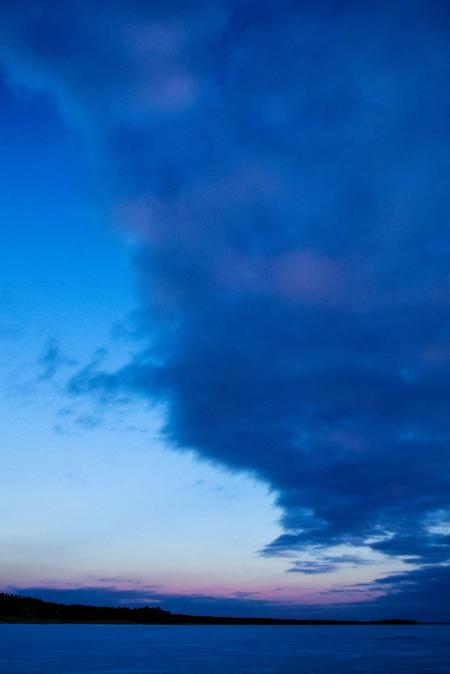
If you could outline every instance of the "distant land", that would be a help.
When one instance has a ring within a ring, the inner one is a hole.
[[[158,607],[129,608],[125,607],[107,607],[73,604],[61,604],[23,596],[0,593],[0,623],[66,623],[172,625],[409,625],[420,624],[417,620],[391,619],[372,621],[342,620],[280,619],[270,618],[198,616],[171,613]]]

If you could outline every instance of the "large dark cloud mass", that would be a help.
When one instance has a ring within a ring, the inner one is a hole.
[[[101,157],[112,214],[137,242],[136,262],[142,301],[137,327],[148,343],[127,366],[112,374],[89,365],[70,382],[72,393],[96,392],[110,400],[127,391],[166,403],[166,437],[171,444],[233,469],[249,471],[270,484],[284,513],[284,534],[268,545],[263,554],[294,554],[338,544],[371,545],[374,549],[421,564],[438,564],[449,559],[450,317],[450,242],[448,188],[450,175],[450,54],[448,2],[421,0],[390,2],[253,2],[110,2],[42,2],[3,3],[0,14],[3,32],[8,27],[2,57],[13,79],[52,90],[69,122],[81,126],[94,154]]]

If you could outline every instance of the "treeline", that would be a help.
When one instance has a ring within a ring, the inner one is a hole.
[[[128,608],[124,607],[104,607],[88,605],[73,604],[67,605],[23,596],[0,593],[0,622],[31,622],[66,623],[120,623],[143,624],[216,625],[362,625],[389,624],[417,624],[417,621],[409,620],[355,621],[278,619],[270,618],[241,618],[206,616],[192,616],[180,614],[174,614],[157,607]]]
[[[152,623],[161,622],[169,618],[170,613],[158,607],[129,608],[125,607],[108,607],[74,604],[67,605],[53,602],[48,602],[38,599],[2,593],[0,597],[0,620],[40,621],[57,622],[92,622],[96,623],[109,622]]]

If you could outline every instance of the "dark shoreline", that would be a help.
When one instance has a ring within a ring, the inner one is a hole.
[[[204,616],[194,616],[178,617],[175,613],[172,620],[142,622],[144,621],[94,620],[58,620],[7,618],[0,617],[0,624],[16,624],[31,625],[35,624],[64,625],[76,624],[85,625],[142,625],[149,626],[153,625],[178,626],[239,626],[243,625],[252,626],[413,626],[436,625],[450,625],[450,623],[442,622],[423,623],[419,621],[411,620],[351,621],[329,620],[296,620],[244,618],[220,618]]]
[[[346,625],[372,626],[377,625],[416,625],[423,624],[416,620],[398,619],[388,619],[375,621],[310,619],[285,619],[267,618],[200,616],[170,613],[158,607],[129,608],[125,607],[108,607],[72,604],[61,604],[28,597],[0,593],[0,624],[75,624],[184,625],[256,625],[260,626],[305,625],[315,626]]]

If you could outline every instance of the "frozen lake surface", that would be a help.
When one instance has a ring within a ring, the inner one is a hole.
[[[253,674],[331,674],[377,673],[390,674],[450,674],[450,626],[189,626],[74,625],[0,625],[0,674],[202,674],[206,673]]]

